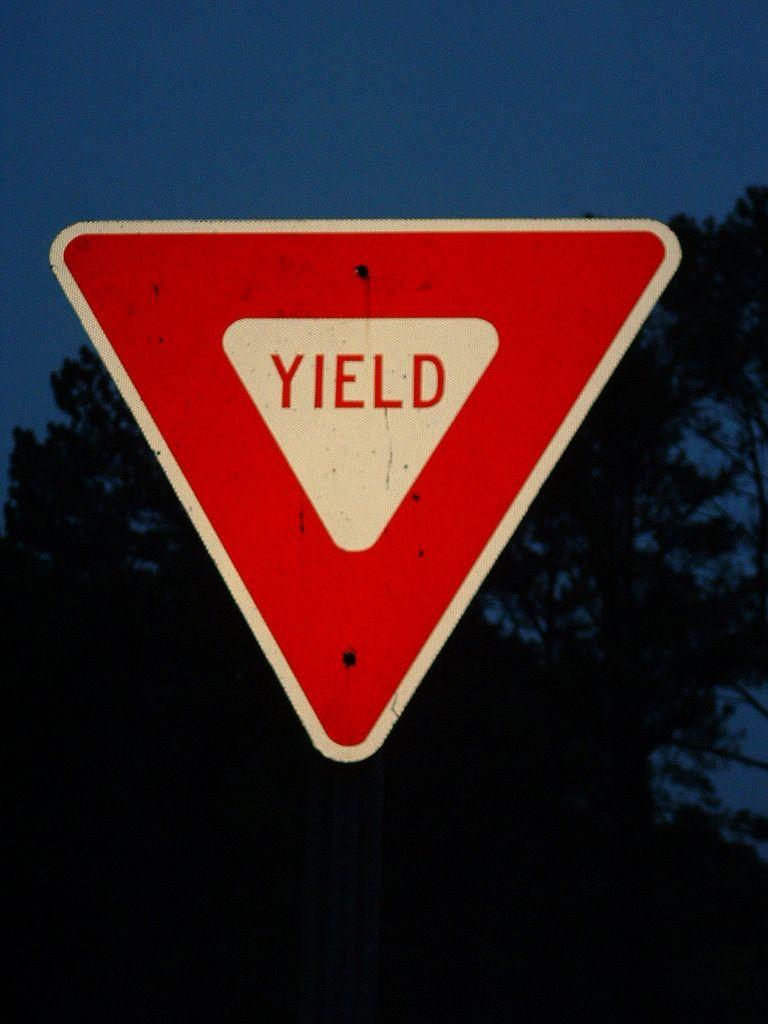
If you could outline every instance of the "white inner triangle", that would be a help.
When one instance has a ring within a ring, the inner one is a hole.
[[[365,550],[376,542],[499,349],[497,332],[489,322],[476,318],[271,318],[237,320],[223,335],[224,350],[336,546],[351,551]],[[382,407],[383,402],[402,404]]]

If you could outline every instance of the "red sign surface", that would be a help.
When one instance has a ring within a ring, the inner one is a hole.
[[[352,761],[371,755],[382,742],[676,268],[680,251],[672,233],[653,221],[180,222],[84,223],[61,232],[51,250],[54,270],[251,626],[318,749],[333,759]]]

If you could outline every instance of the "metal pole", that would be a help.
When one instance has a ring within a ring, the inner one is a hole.
[[[305,1024],[375,1024],[377,996],[379,902],[380,898],[383,761],[380,754],[359,764],[318,763],[308,785],[301,1021]]]

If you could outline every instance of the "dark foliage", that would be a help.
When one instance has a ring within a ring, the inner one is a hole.
[[[9,835],[21,836],[22,862],[13,880],[21,908],[14,943],[24,1019],[117,1022],[296,1020],[307,991],[309,904],[333,876],[332,864],[310,853],[326,807],[356,772],[363,788],[384,785],[380,881],[369,857],[367,906],[379,905],[379,1014],[381,1022],[625,1019],[758,1022],[768,1010],[768,869],[743,838],[766,839],[766,821],[725,812],[714,799],[706,771],[739,751],[728,709],[744,700],[759,716],[768,663],[768,504],[765,499],[768,434],[768,190],[750,189],[723,224],[677,219],[685,262],[648,328],[631,350],[380,754],[365,766],[332,766],[312,751],[279,686],[97,359],[86,349],[52,378],[63,417],[42,439],[17,431],[1,556],[4,578],[6,773],[13,799]]]

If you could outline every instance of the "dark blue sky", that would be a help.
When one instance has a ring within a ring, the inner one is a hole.
[[[678,211],[723,216],[746,185],[766,180],[768,168],[768,3],[564,3],[358,3],[289,4],[52,4],[6,5],[3,119],[5,142],[2,248],[4,282],[0,462],[5,466],[13,424],[42,425],[51,412],[47,374],[85,338],[47,267],[47,246],[60,228],[78,219],[323,216],[558,216],[583,214],[667,217]]]
[[[540,2],[357,3],[16,4],[6,6],[2,31],[5,41],[2,272],[6,290],[2,309],[0,459],[4,477],[14,424],[41,428],[53,412],[48,375],[86,339],[47,265],[48,244],[62,227],[79,219],[425,216],[648,216],[665,219],[677,212],[723,217],[746,185],[768,181],[768,2]]]

